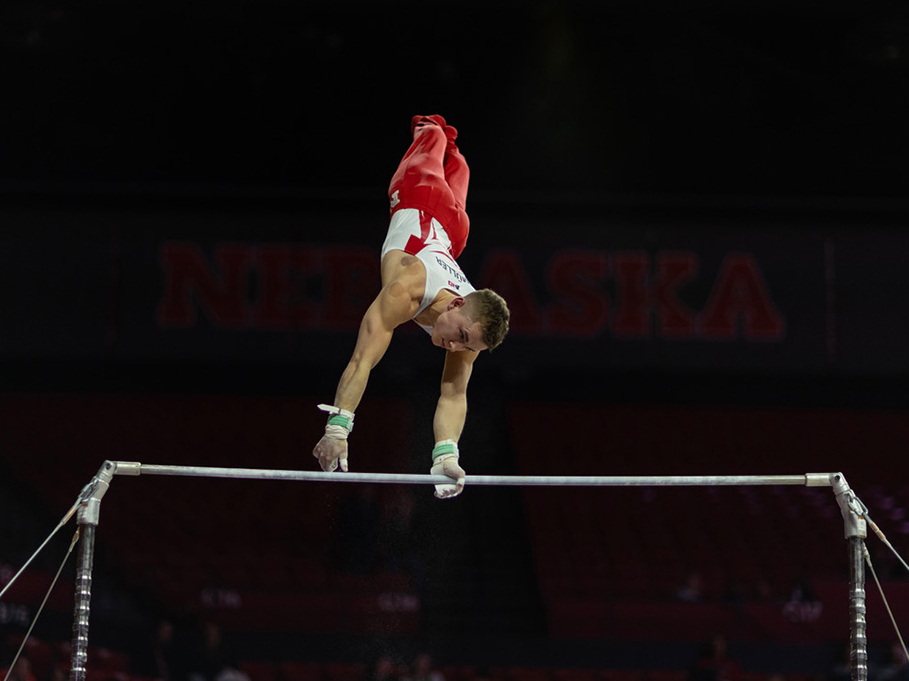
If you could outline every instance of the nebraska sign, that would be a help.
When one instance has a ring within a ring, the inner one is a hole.
[[[481,263],[473,284],[497,290],[510,302],[513,334],[584,339],[608,334],[617,339],[698,339],[773,342],[785,339],[786,322],[757,258],[749,252],[723,253],[718,267],[705,268],[697,251],[633,251],[565,250],[554,253],[541,270],[528,268],[521,253],[512,249],[490,252]],[[209,255],[193,242],[169,242],[160,247],[162,294],[157,311],[157,325],[163,329],[188,329],[200,324],[223,329],[303,329],[342,331],[355,330],[364,311],[380,288],[378,254],[372,249],[341,246],[324,247],[277,244],[220,244]]]

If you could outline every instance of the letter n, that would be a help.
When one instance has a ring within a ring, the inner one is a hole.
[[[192,326],[197,322],[196,306],[217,326],[233,327],[242,326],[247,320],[246,290],[250,256],[248,247],[238,245],[220,246],[215,249],[215,267],[210,266],[197,245],[189,243],[168,243],[161,248],[161,261],[164,273],[164,297],[158,309],[157,318],[161,326]]]

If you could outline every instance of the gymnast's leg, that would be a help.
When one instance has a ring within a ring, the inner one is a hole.
[[[403,157],[390,183],[389,196],[393,199],[394,191],[400,191],[402,201],[415,187],[433,187],[450,191],[445,178],[445,160],[447,140],[444,130],[444,119],[440,116],[415,116],[412,122],[413,142]]]
[[[457,130],[451,126],[444,126],[447,141],[444,162],[444,170],[445,180],[453,194],[456,207],[461,211],[466,211],[466,202],[469,180],[469,169],[465,158],[456,145]]]

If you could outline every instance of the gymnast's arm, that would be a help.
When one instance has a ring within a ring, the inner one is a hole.
[[[368,309],[361,322],[356,345],[352,356],[340,379],[335,396],[334,406],[352,413],[356,410],[364,394],[370,373],[387,351],[395,328],[411,318],[415,304],[407,286],[400,280],[394,280],[384,287]],[[340,462],[341,470],[347,471],[347,447],[346,432],[342,438],[331,437],[328,431],[314,448],[313,455],[318,459],[323,471],[334,471]]]
[[[433,423],[434,434],[437,442],[446,439],[451,439],[457,442],[465,425],[467,410],[467,387],[472,371],[473,364],[480,353],[469,350],[464,350],[456,352],[447,352],[442,378],[440,392]]]
[[[465,423],[467,411],[467,387],[472,371],[473,364],[480,353],[470,350],[447,352],[440,392],[433,423],[436,446],[433,453],[434,457],[431,473],[445,475],[456,480],[455,484],[437,485],[435,495],[439,498],[450,498],[459,495],[463,490],[467,474],[458,463],[458,453],[457,444]],[[453,441],[453,447],[446,447],[447,441]]]
[[[350,360],[341,377],[336,392],[334,405],[352,412],[356,410],[365,391],[370,372],[383,357],[389,345],[395,328],[408,319],[409,299],[395,293],[401,287],[399,283],[393,283],[383,289],[367,310],[360,324],[356,346]]]

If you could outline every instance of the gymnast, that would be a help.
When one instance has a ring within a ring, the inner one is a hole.
[[[386,353],[395,328],[411,319],[430,335],[432,343],[446,351],[440,393],[433,420],[435,443],[432,453],[431,474],[452,477],[453,484],[436,485],[436,498],[453,498],[462,492],[467,474],[459,463],[458,442],[467,414],[466,390],[474,362],[482,351],[497,348],[507,334],[510,314],[505,299],[489,289],[475,290],[456,262],[466,244],[470,224],[465,210],[469,176],[468,164],[456,145],[457,131],[440,116],[415,116],[410,123],[413,141],[396,170],[389,187],[391,219],[381,254],[381,291],[368,308],[360,324],[355,350],[339,381],[333,405],[318,405],[330,414],[323,436],[312,451],[324,471],[348,470],[348,436],[353,427],[355,411],[365,391],[370,372]]]

